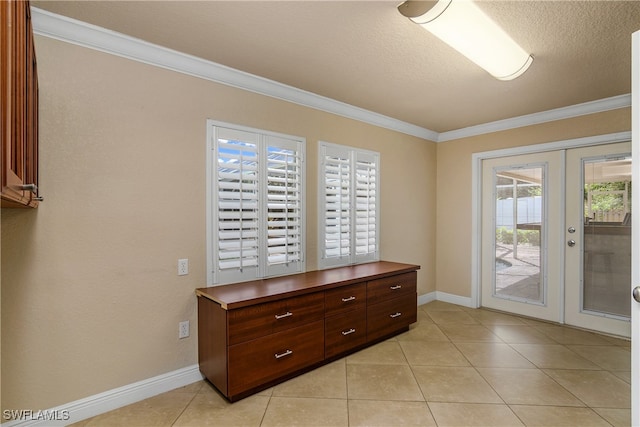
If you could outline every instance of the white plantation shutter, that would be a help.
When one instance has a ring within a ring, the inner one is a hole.
[[[379,157],[377,153],[321,142],[319,146],[320,150],[320,202],[319,218],[321,222],[319,226],[320,256],[320,267],[325,268],[377,260],[378,256],[377,236],[378,232],[378,191]]]
[[[302,259],[302,158],[298,142],[268,135],[266,139],[266,175],[267,197],[266,201],[267,231],[267,270],[266,275],[271,276],[300,270],[299,265]]]
[[[303,271],[304,226],[303,183],[304,174],[303,161],[303,140],[244,128],[236,129],[216,125],[210,121],[209,128],[211,155],[207,172],[209,181],[208,224],[208,284],[223,284]]]
[[[216,179],[217,183],[217,253],[216,266],[222,281],[239,279],[257,276],[259,253],[259,217],[258,213],[259,201],[259,167],[258,134],[222,128],[218,128],[215,144],[217,155]]]
[[[377,199],[378,186],[377,188],[378,166],[379,160],[377,154],[373,154],[360,152],[355,152],[355,203],[356,207],[355,211],[355,241],[356,262],[362,262],[376,260],[378,256],[377,215],[378,208]]]

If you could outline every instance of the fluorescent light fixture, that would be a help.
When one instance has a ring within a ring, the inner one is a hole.
[[[533,56],[529,54],[513,41],[507,33],[503,30],[473,2],[469,0],[409,1],[408,0],[397,7],[400,13],[426,29],[488,72],[498,80],[512,80],[523,74],[533,62]]]

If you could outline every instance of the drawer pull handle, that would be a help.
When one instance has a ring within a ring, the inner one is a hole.
[[[347,302],[355,300],[356,298],[355,296],[351,296],[347,298],[342,298],[342,302]]]
[[[278,320],[284,318],[289,317],[293,315],[293,313],[288,311],[284,314],[278,315],[276,313],[275,318]]]
[[[392,318],[396,318],[401,316],[402,314],[401,312],[397,312],[393,314],[390,314],[391,319]]]
[[[349,335],[350,334],[354,333],[357,331],[353,328],[350,329],[346,331],[342,331],[342,335],[345,336]]]
[[[390,289],[393,290],[397,290],[402,288],[402,285],[394,285],[396,286],[391,286]]]
[[[276,359],[279,359],[283,357],[291,355],[293,352],[293,351],[288,349],[283,353],[278,354],[277,352],[275,355],[274,355]]]

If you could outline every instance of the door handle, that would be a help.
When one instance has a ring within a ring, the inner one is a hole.
[[[576,243],[575,240],[572,239],[567,242],[567,243],[569,247],[571,247],[575,246]]]
[[[635,301],[639,303],[640,303],[640,286],[636,286],[633,290],[632,294]]]

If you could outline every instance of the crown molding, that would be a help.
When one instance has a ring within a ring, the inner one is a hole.
[[[546,111],[487,123],[451,131],[439,133],[437,142],[444,142],[457,139],[490,133],[548,122],[560,120],[627,107],[631,107],[631,94],[626,94],[594,101],[588,102]]]
[[[627,107],[631,107],[631,95],[627,94],[546,111],[492,122],[440,133],[367,110],[258,76],[160,46],[97,26],[32,7],[32,18],[34,33],[43,36],[103,52],[203,79],[267,96],[359,121],[438,143],[500,131]]]
[[[203,79],[316,109],[435,142],[439,133],[386,116],[264,78],[196,57],[150,43],[110,30],[32,7],[32,21],[35,34],[96,50]]]

